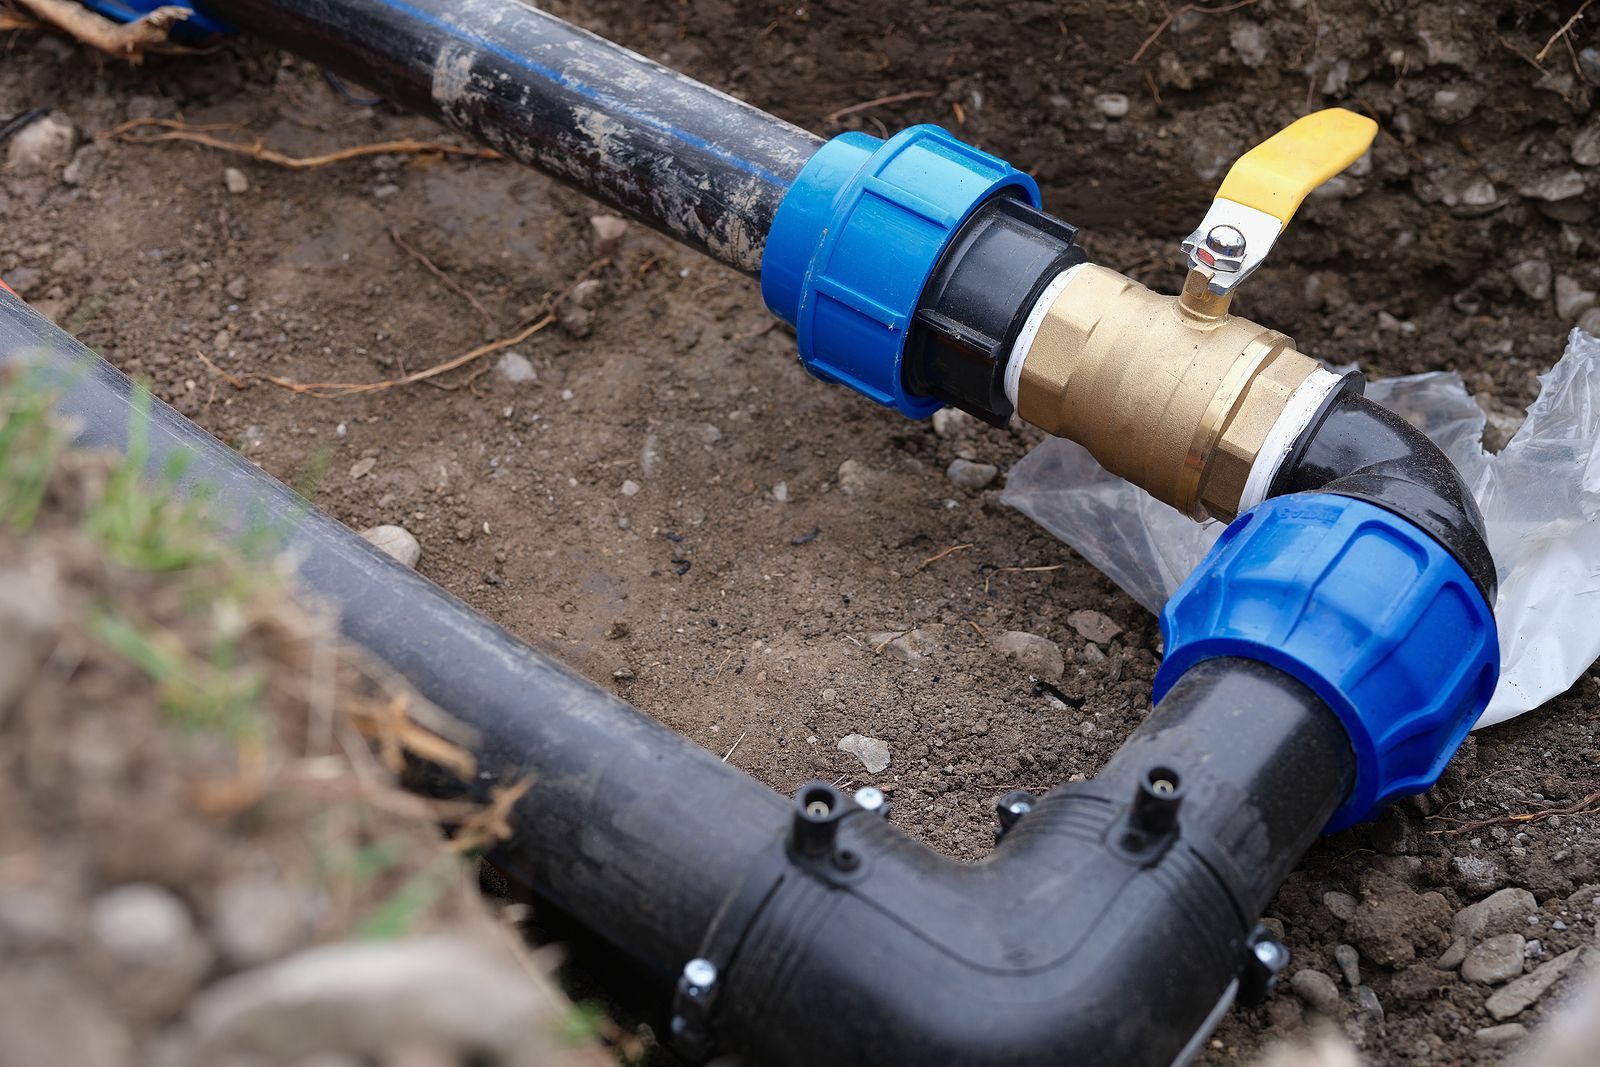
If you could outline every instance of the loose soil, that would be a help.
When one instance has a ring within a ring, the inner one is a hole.
[[[516,383],[486,360],[427,384],[326,401],[258,382],[237,390],[221,372],[363,382],[415,371],[511,331],[597,259],[591,200],[511,164],[386,156],[298,174],[195,147],[87,141],[68,171],[0,175],[0,272],[113,362],[277,476],[314,485],[317,503],[354,527],[401,523],[421,539],[421,571],[506,626],[782,792],[814,777],[891,789],[896,822],[940,851],[973,859],[990,848],[995,797],[1093,773],[1145,713],[1159,647],[1156,621],[1068,550],[984,491],[958,489],[944,472],[960,456],[1009,468],[1038,438],[957,419],[915,424],[807,378],[749,280],[632,225],[553,326],[514,348],[535,373]],[[1593,194],[1561,195],[1600,182],[1593,160],[1600,61],[1592,19],[1535,57],[1570,12],[1513,0],[1444,6],[1356,0],[1273,0],[1164,19],[1159,3],[854,4],[605,2],[551,6],[591,28],[821,133],[938,121],[1039,176],[1048,208],[1082,227],[1091,256],[1171,292],[1180,281],[1174,253],[1234,156],[1308,109],[1341,103],[1374,114],[1385,128],[1369,158],[1310,200],[1241,306],[1317,355],[1384,374],[1458,370],[1491,416],[1491,444],[1504,440],[1583,307],[1571,293],[1600,288]],[[1337,1014],[1374,1064],[1499,1062],[1506,1049],[1475,1038],[1491,988],[1435,967],[1454,910],[1507,885],[1534,892],[1534,966],[1593,937],[1596,816],[1509,823],[1507,816],[1582,800],[1599,789],[1595,673],[1541,710],[1470,742],[1435,791],[1315,848],[1269,910],[1301,967],[1338,975],[1333,946],[1352,942],[1384,1015],[1361,1011],[1344,983]],[[399,136],[448,137],[427,121],[345,99],[313,67],[250,42],[126,70],[47,37],[1,40],[0,113],[53,105],[91,136],[129,118],[181,115],[192,123],[239,123],[287,153],[312,153]],[[1264,1008],[1232,1013],[1207,1053],[1227,1063],[1304,1024],[1301,1000],[1284,988]],[[1045,636],[1066,655],[1057,696],[989,642],[1008,629]],[[852,732],[887,741],[892,762],[875,776],[835,744]],[[484,317],[391,239],[392,230],[478,298]],[[1106,614],[1121,632],[1092,642],[1067,620],[1082,609]],[[1345,923],[1324,900],[1348,892],[1387,919]],[[838,109],[909,90],[927,95],[828,120]],[[250,188],[230,193],[223,168],[239,167]],[[1536,1023],[1555,994],[1516,1018]]]

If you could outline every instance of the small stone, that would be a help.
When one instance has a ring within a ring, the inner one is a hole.
[[[917,663],[942,647],[945,636],[945,627],[941,624],[930,625],[902,632],[888,632],[872,634],[869,639],[872,648],[882,650],[907,663]]]
[[[1556,313],[1563,319],[1573,319],[1596,304],[1600,299],[1594,291],[1585,289],[1578,281],[1568,276],[1556,276],[1554,288]]]
[[[1465,937],[1457,937],[1444,952],[1435,960],[1435,966],[1443,970],[1453,970],[1461,966],[1467,953],[1467,941]]]
[[[1265,63],[1270,53],[1270,49],[1263,27],[1258,23],[1241,20],[1233,21],[1229,34],[1229,43],[1243,65],[1249,68],[1259,68]]]
[[[636,495],[641,491],[641,486],[636,482],[630,479],[625,479],[620,487],[620,493],[626,497],[631,497]]]
[[[603,293],[603,284],[599,279],[589,278],[579,282],[572,288],[568,302],[577,306],[592,310],[596,309]]]
[[[1518,190],[1524,197],[1547,202],[1558,202],[1573,199],[1582,195],[1586,189],[1586,181],[1582,173],[1575,169],[1569,169],[1565,171],[1546,174],[1524,185],[1520,186]]]
[[[969,491],[978,491],[989,485],[998,476],[998,468],[994,465],[957,458],[950,463],[946,473],[950,481],[960,487]]]
[[[402,188],[399,185],[391,182],[379,184],[373,188],[372,193],[373,198],[380,201],[388,200],[399,194]]]
[[[496,364],[496,372],[509,383],[517,384],[537,380],[537,372],[531,361],[518,352],[511,351],[503,354]]]
[[[789,494],[788,488],[785,481],[781,481],[772,486],[772,495],[775,500],[780,503],[784,503],[788,500]]]
[[[225,288],[227,295],[235,301],[247,299],[249,289],[249,280],[242,274],[229,280]]]
[[[971,427],[976,421],[972,416],[959,409],[951,407],[944,407],[935,412],[932,417],[932,426],[937,435],[945,438],[956,436]]]
[[[867,490],[874,477],[874,472],[857,460],[850,459],[843,462],[838,469],[837,478],[840,491],[847,496],[855,496]]]
[[[1452,922],[1452,932],[1471,943],[1481,939],[1486,931],[1496,928],[1508,929],[1525,925],[1526,917],[1539,911],[1537,901],[1528,890],[1510,886],[1458,911]]]
[[[181,957],[191,945],[193,926],[188,910],[180,899],[169,891],[153,884],[136,883],[118,887],[101,894],[91,902],[89,918],[90,931],[95,940],[120,960],[135,965],[163,963]]]
[[[1346,923],[1355,916],[1359,903],[1355,897],[1347,893],[1336,891],[1324,892],[1322,899],[1324,904],[1335,918]]]
[[[1358,1015],[1374,1023],[1382,1023],[1386,1017],[1382,1004],[1374,990],[1369,986],[1362,985],[1355,988],[1352,995]]]
[[[379,525],[363,531],[359,535],[378,549],[408,568],[415,568],[420,558],[420,544],[415,536],[403,527],[396,525]]]
[[[1484,984],[1499,984],[1521,975],[1525,958],[1526,940],[1521,934],[1511,933],[1488,938],[1468,952],[1461,966],[1461,975],[1464,980]]]
[[[224,168],[223,175],[224,185],[229,193],[237,195],[248,192],[250,188],[250,182],[248,178],[239,168]]]
[[[92,143],[78,148],[71,160],[62,171],[61,179],[65,185],[76,186],[87,183],[93,179],[101,153],[97,146]]]
[[[1488,860],[1476,856],[1464,855],[1451,858],[1451,870],[1453,879],[1460,888],[1473,895],[1480,895],[1490,893],[1504,884],[1505,876],[1499,866]]]
[[[1106,117],[1114,120],[1124,118],[1130,111],[1130,100],[1125,94],[1117,93],[1106,93],[1098,95],[1094,98],[1094,105],[1099,112]]]
[[[352,480],[358,480],[370,473],[376,465],[376,458],[371,456],[360,459],[351,466],[349,474]]]
[[[10,167],[18,173],[28,173],[46,170],[57,165],[65,165],[71,161],[78,139],[78,131],[71,121],[64,116],[52,113],[34,121],[11,137],[7,157]]]
[[[590,217],[589,221],[593,232],[593,246],[596,256],[604,256],[610,254],[616,247],[628,230],[628,223],[619,216],[603,214]]]
[[[1594,121],[1574,136],[1571,147],[1571,154],[1574,162],[1584,166],[1600,166],[1600,121]]]
[[[1339,1012],[1341,1000],[1337,985],[1331,977],[1319,971],[1308,969],[1295,972],[1290,984],[1293,991],[1310,1007],[1326,1015],[1335,1015]]]
[[[1348,986],[1354,988],[1361,985],[1361,979],[1359,963],[1359,954],[1353,945],[1345,944],[1339,944],[1334,946],[1332,952],[1333,958]]]
[[[1552,271],[1549,263],[1543,260],[1526,260],[1512,267],[1509,272],[1515,284],[1530,300],[1541,301],[1547,299],[1550,295],[1552,283]]]
[[[8,884],[0,894],[0,953],[27,952],[53,948],[69,947],[78,930],[79,921],[74,904],[63,891]],[[0,701],[4,700],[5,685],[0,683]]]
[[[1067,617],[1068,625],[1082,637],[1097,644],[1105,645],[1124,631],[1121,626],[1101,612],[1086,609],[1072,612]]]
[[[1555,958],[1529,973],[1505,986],[1488,999],[1484,1007],[1496,1021],[1503,1021],[1521,1012],[1534,1003],[1559,980],[1576,961],[1583,949],[1574,949]]]
[[[287,954],[301,946],[312,934],[310,916],[301,895],[284,883],[269,879],[239,878],[220,886],[215,899],[212,929],[215,940],[222,953],[233,965],[242,968],[255,966]]]
[[[1498,202],[1498,192],[1495,187],[1488,179],[1480,177],[1467,182],[1460,190],[1456,197],[1459,204],[1472,207],[1487,207]]]
[[[558,317],[558,324],[564,332],[575,338],[581,339],[587,337],[592,331],[596,312],[578,305],[572,305],[563,308]]]
[[[1474,1033],[1474,1037],[1479,1041],[1492,1046],[1498,1046],[1508,1044],[1519,1040],[1526,1036],[1528,1029],[1521,1023],[1504,1023],[1498,1025],[1477,1029]]]
[[[222,979],[206,988],[189,1009],[188,1023],[196,1043],[194,1064],[294,1064],[315,1053],[334,1048],[356,1054],[363,1062],[400,1063],[388,1050],[422,1048],[436,1053],[423,1063],[495,1062],[500,1063],[555,1063],[559,1057],[549,1038],[554,1022],[541,996],[531,995],[527,975],[508,955],[464,938],[408,938],[340,942],[302,951],[284,959]]]
[[[1044,637],[1027,632],[1007,630],[991,638],[991,645],[996,651],[1014,658],[1029,673],[1035,677],[1054,682],[1060,680],[1064,671],[1064,657],[1058,645]]]
[[[863,764],[868,772],[875,774],[884,770],[890,765],[890,752],[887,742],[856,733],[852,733],[840,739],[836,746],[839,750],[856,756]]]

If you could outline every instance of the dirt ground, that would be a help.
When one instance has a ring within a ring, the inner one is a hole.
[[[678,730],[785,793],[814,776],[890,789],[897,823],[938,849],[972,859],[990,848],[996,796],[1093,773],[1147,711],[1159,645],[1156,621],[1067,549],[997,501],[1000,482],[969,492],[945,476],[956,457],[1010,468],[1037,438],[956,418],[917,424],[807,378],[750,281],[633,224],[598,268],[592,201],[513,164],[386,156],[297,173],[191,146],[126,144],[94,137],[128,118],[181,115],[191,123],[238,123],[283,152],[312,153],[404,135],[449,138],[429,122],[341,97],[313,67],[248,42],[126,70],[47,37],[0,37],[0,114],[54,106],[85,138],[69,165],[0,173],[0,276],[130,374],[279,477],[314,485],[317,503],[354,527],[400,523],[420,539],[422,573]],[[604,3],[551,5],[561,14],[822,134],[936,121],[1038,175],[1048,209],[1081,226],[1090,256],[1171,292],[1180,280],[1175,252],[1233,157],[1308,109],[1342,103],[1376,116],[1384,129],[1370,157],[1311,198],[1240,307],[1329,361],[1358,361],[1374,375],[1457,369],[1489,413],[1491,444],[1503,441],[1600,286],[1594,188],[1600,187],[1600,42],[1590,18],[1537,55],[1574,8],[1501,0],[1439,6],[1372,0],[1267,0],[1173,18],[1151,3]],[[1320,1010],[1337,1018],[1375,1064],[1499,1062],[1518,1037],[1484,1009],[1497,987],[1440,966],[1457,910],[1499,889],[1528,889],[1535,902],[1510,919],[1532,969],[1592,940],[1596,912],[1597,684],[1593,671],[1560,699],[1469,744],[1434,792],[1316,847],[1269,910],[1302,968],[1333,977],[1334,999],[1282,989],[1264,1008],[1231,1014],[1206,1055],[1231,1063]],[[307,382],[383,380],[436,363],[526,323],[586,269],[593,281],[565,300],[559,325],[436,382],[328,400],[228,375],[267,374]],[[1005,630],[1046,637],[1065,657],[1058,696],[990,642]],[[874,776],[835,743],[852,732],[887,741],[891,764]],[[483,308],[443,285],[399,241],[424,254]],[[919,97],[830,118],[839,109],[906,91]],[[1581,812],[1523,823],[1506,818],[1556,805]],[[1508,1021],[1533,1025],[1561,987]]]

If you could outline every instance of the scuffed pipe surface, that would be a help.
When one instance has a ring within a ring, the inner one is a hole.
[[[758,273],[770,223],[794,176],[823,142],[784,121],[517,0],[205,0],[203,11],[369,86],[384,97],[468,133],[515,160],[532,165],[749,274]]]

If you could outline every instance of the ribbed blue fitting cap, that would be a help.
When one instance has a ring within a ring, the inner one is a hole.
[[[1322,492],[1272,498],[1233,522],[1200,565],[1168,602],[1160,616],[1166,654],[1154,684],[1158,702],[1185,671],[1204,659],[1231,656],[1254,658],[1286,672],[1314,691],[1342,719],[1355,753],[1356,781],[1349,796],[1327,825],[1330,833],[1377,814],[1384,804],[1431,787],[1490,699],[1499,675],[1499,650],[1492,610],[1463,568],[1445,548],[1409,521],[1365,501]]]
[[[937,126],[919,124],[885,141],[854,131],[828,141],[803,168],[779,208],[768,234],[761,271],[762,294],[770,310],[797,328],[801,360],[814,376],[850,387],[913,418],[926,417],[943,405],[939,400],[907,393],[902,382],[901,362],[910,324],[924,286],[952,236],[983,201],[1004,190],[1038,208],[1041,199],[1034,181],[1005,162],[964,143]]]
[[[228,34],[234,32],[231,27],[209,17],[184,0],[81,0],[85,5],[108,18],[121,22],[131,22],[163,6],[178,6],[191,8],[195,13],[177,27],[174,32],[180,37],[201,38],[217,34]]]

